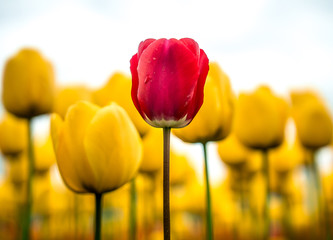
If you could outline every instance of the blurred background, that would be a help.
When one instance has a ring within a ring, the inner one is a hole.
[[[217,61],[229,76],[234,92],[252,90],[260,84],[267,84],[279,94],[287,95],[290,89],[311,87],[319,91],[332,110],[333,105],[333,3],[328,0],[296,0],[291,2],[286,0],[222,1],[172,0],[168,2],[148,0],[138,1],[133,0],[113,1],[67,1],[15,0],[0,2],[0,72],[3,72],[5,61],[23,47],[29,46],[37,48],[53,63],[56,71],[56,79],[59,84],[82,83],[92,87],[101,87],[115,70],[120,70],[129,74],[129,60],[136,51],[139,43],[146,38],[175,38],[190,37],[196,40],[205,51],[211,61]],[[208,149],[212,152],[210,168],[214,182],[221,180],[223,170],[220,161],[216,160],[214,150]],[[48,129],[48,119],[38,125],[38,129]],[[197,169],[202,167],[201,158],[194,162]],[[194,159],[199,155],[192,151]]]
[[[265,84],[269,86],[279,95],[288,96],[291,90],[301,88],[315,89],[321,96],[332,113],[333,105],[333,2],[328,0],[255,0],[251,1],[241,0],[232,1],[222,0],[172,0],[168,1],[144,0],[139,1],[131,0],[114,1],[100,0],[73,0],[69,1],[61,0],[52,1],[32,0],[1,0],[0,5],[0,72],[2,73],[6,60],[23,47],[35,47],[54,64],[56,75],[56,82],[61,85],[72,84],[84,84],[92,88],[102,87],[114,72],[119,70],[129,74],[129,60],[136,52],[140,41],[149,38],[176,38],[189,37],[195,39],[204,50],[211,61],[216,61],[229,76],[235,93],[254,90],[258,85]],[[202,150],[200,145],[186,144],[174,137],[171,142],[176,148],[190,156],[190,163],[202,180],[203,172]],[[209,169],[211,173],[212,184],[216,186],[226,178],[226,166],[220,161],[215,145],[208,145],[209,155]],[[324,173],[330,173],[332,168],[332,149],[323,147],[318,154],[319,168]],[[40,116],[35,123],[34,129],[37,135],[49,131],[49,116]],[[0,161],[0,176],[4,175],[4,164]],[[1,105],[1,116],[4,109]]]

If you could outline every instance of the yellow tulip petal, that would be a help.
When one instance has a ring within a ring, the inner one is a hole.
[[[100,193],[113,190],[121,186],[131,179],[133,178],[139,167],[142,156],[142,145],[140,137],[135,127],[125,111],[115,103],[112,104],[99,110],[89,125],[84,138],[84,145],[87,158],[96,178],[95,190]]]

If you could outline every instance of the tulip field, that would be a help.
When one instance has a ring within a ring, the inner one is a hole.
[[[0,47],[0,240],[333,240],[333,119],[331,89],[332,37],[329,14],[333,12],[333,5],[319,1],[315,4],[310,1],[294,3],[275,0],[231,3],[208,0],[208,3],[181,1],[160,4],[154,1],[94,2],[76,0],[69,3],[29,3],[15,0],[0,5]],[[24,20],[28,15],[41,17],[34,21]],[[2,18],[12,23],[7,27]],[[1,8],[16,10],[7,12]],[[79,8],[86,5],[91,9]]]

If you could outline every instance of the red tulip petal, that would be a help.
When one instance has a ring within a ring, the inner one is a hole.
[[[192,100],[197,87],[197,83],[199,76],[198,56],[193,54],[193,44],[188,44],[185,46],[184,42],[189,43],[186,39],[182,42],[175,39],[160,39],[151,43],[144,51],[139,59],[138,66],[138,75],[139,83],[137,95],[141,109],[147,116],[151,120],[178,120],[183,118],[188,114],[187,110]]]
[[[138,58],[136,53],[131,59],[130,62],[130,69],[132,76],[132,83],[131,94],[132,100],[136,108],[142,117],[145,119],[145,117],[141,110],[138,100],[137,95],[139,82],[137,69],[138,65]]]
[[[198,43],[192,39],[188,38],[183,38],[179,40],[191,51],[197,56],[199,56],[200,52],[200,49]]]
[[[195,93],[193,97],[194,101],[191,102],[191,104],[187,118],[192,120],[195,116],[199,110],[203,103],[204,95],[204,86],[209,69],[209,61],[206,54],[205,53],[201,48],[200,50],[200,58],[199,62],[200,70],[200,74],[198,80],[197,87]]]
[[[147,40],[143,41],[139,44],[138,53],[138,59],[139,59],[142,53],[152,42],[157,41],[154,39],[145,39]]]

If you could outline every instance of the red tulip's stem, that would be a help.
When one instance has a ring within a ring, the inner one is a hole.
[[[207,143],[203,143],[202,145],[203,147],[205,166],[205,173],[206,191],[206,232],[207,240],[212,240],[213,238],[213,228],[212,219],[211,200],[210,190],[209,175],[208,165],[207,148]]]
[[[28,119],[28,173],[27,186],[26,199],[26,203],[24,212],[24,216],[22,230],[22,239],[25,240],[29,240],[30,238],[31,213],[32,205],[32,180],[34,172],[34,153],[33,149],[32,130],[32,119]]]
[[[102,211],[102,200],[103,194],[99,193],[95,193],[95,240],[99,240],[101,239],[101,235]]]
[[[170,155],[170,127],[166,127],[164,128],[163,129],[163,138],[164,146],[163,151],[164,149],[163,162],[163,220],[164,236],[164,240],[170,240],[170,208],[169,193],[170,189],[169,177]]]
[[[129,217],[130,225],[130,240],[135,240],[136,238],[136,217],[137,219],[136,210],[136,204],[137,198],[136,187],[135,178],[131,180],[130,187],[130,219]]]
[[[266,198],[264,208],[264,212],[265,230],[264,239],[269,239],[270,237],[270,226],[271,228],[269,208],[270,204],[270,185],[269,166],[268,151],[269,150],[265,149],[262,151],[263,155],[263,173],[265,178],[266,184]]]

